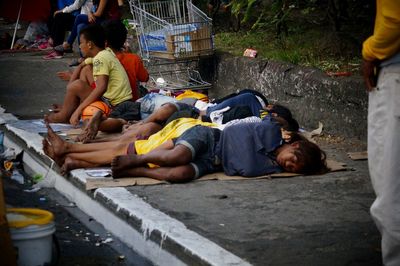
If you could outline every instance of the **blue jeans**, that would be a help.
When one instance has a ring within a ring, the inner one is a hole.
[[[189,149],[192,155],[192,159],[191,164],[195,171],[195,177],[193,178],[198,178],[204,175],[215,172],[220,171],[221,169],[220,165],[216,164],[215,155],[215,148],[219,140],[221,130],[215,128],[211,128],[204,126],[197,125],[187,130],[178,138],[174,140],[174,145],[182,145]]]
[[[80,14],[76,16],[73,27],[72,28],[71,34],[69,36],[67,40],[68,44],[72,45],[75,40],[79,35],[81,30],[89,24],[88,17],[89,16],[82,14]],[[78,37],[78,44],[80,43]]]
[[[162,105],[165,103],[170,102],[177,102],[174,98],[160,94],[156,93],[149,93],[139,100],[141,103],[140,110],[142,119],[145,119],[150,115]]]
[[[251,93],[243,93],[228,99],[214,106],[210,107],[207,108],[207,115],[209,116],[211,112],[218,110],[220,110],[228,106],[232,108],[238,106],[248,106],[251,110],[253,115],[259,117],[260,115],[260,111],[262,107],[259,101],[255,95]]]
[[[76,37],[78,41],[78,47],[80,43],[80,39],[79,38],[81,30],[90,24],[88,19],[88,15],[82,14],[80,14],[76,16],[74,24],[70,35],[67,40],[67,42],[72,48],[72,45],[75,40]],[[96,18],[96,23],[102,23],[103,21],[104,20],[100,18]],[[82,58],[82,54],[80,51],[80,55]]]

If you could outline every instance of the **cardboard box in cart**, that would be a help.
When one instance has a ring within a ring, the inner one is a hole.
[[[205,26],[197,30],[186,32],[181,33],[174,35],[166,35],[166,45],[167,51],[151,51],[150,54],[155,57],[169,59],[184,59],[212,55],[213,53],[213,45],[211,35],[211,31],[210,27]]]

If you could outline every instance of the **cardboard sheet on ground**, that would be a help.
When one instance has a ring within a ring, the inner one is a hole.
[[[12,122],[9,123],[9,125],[32,133],[47,133],[47,129],[43,119],[34,119],[32,120],[19,120]],[[73,126],[69,124],[59,123],[50,123],[50,125],[55,132],[64,132],[70,130],[74,128]]]
[[[169,182],[156,180],[151,178],[141,177],[129,177],[118,179],[114,179],[111,177],[107,177],[105,178],[101,176],[108,176],[112,171],[108,168],[102,168],[103,175],[97,173],[97,177],[90,177],[86,179],[86,190],[90,190],[98,188],[107,187],[124,187],[129,186],[150,185],[169,184]],[[194,181],[197,182],[215,180],[225,181],[232,180],[255,180],[262,179],[283,178],[287,178],[296,176],[300,176],[300,174],[291,173],[287,173],[287,172],[268,175],[255,177],[228,176],[221,172],[217,172],[204,176]],[[346,170],[345,164],[332,160],[327,160],[327,165],[331,172],[342,171]],[[86,173],[91,176],[90,172],[94,169],[87,169]]]
[[[349,157],[353,160],[366,160],[368,159],[368,155],[367,151],[362,151],[360,152],[351,152],[347,153]]]
[[[67,139],[71,139],[73,140],[79,135],[83,132],[82,128],[72,128],[74,129],[70,129],[64,132],[66,134],[67,138]],[[106,133],[99,131],[96,137],[96,139],[113,137],[122,135],[120,134],[122,133],[116,133],[110,134],[112,133]]]

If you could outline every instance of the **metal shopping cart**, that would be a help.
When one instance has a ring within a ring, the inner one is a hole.
[[[167,91],[172,94],[177,93],[183,90],[194,90],[206,93],[211,84],[203,80],[198,70],[198,63],[201,57],[213,55],[214,49],[212,35],[212,20],[204,13],[199,9],[193,5],[191,0],[175,0],[149,1],[129,0],[130,8],[133,18],[131,22],[136,30],[136,33],[139,51],[150,73],[150,79],[146,86],[149,91],[160,90]]]
[[[214,51],[212,36],[212,20],[204,13],[199,9],[193,5],[191,0],[171,0],[144,2],[137,0],[130,0],[129,2],[132,15],[136,24],[136,29],[141,56],[145,59],[156,58],[160,58],[178,60],[182,60],[204,56],[212,55]]]
[[[160,90],[169,91],[173,95],[177,91],[183,91],[189,89],[195,91],[199,91],[204,92],[211,87],[211,84],[207,82],[202,79],[200,73],[196,70],[188,68],[187,69],[171,70],[152,73],[146,87],[149,91]]]

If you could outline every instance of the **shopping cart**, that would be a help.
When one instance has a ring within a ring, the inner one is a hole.
[[[151,91],[160,90],[167,91],[172,94],[189,89],[195,91],[200,91],[207,94],[207,90],[211,87],[211,84],[207,82],[202,79],[200,73],[196,70],[188,68],[187,69],[171,70],[166,71],[162,71],[151,73],[149,81],[147,83],[146,88]]]
[[[162,1],[142,2],[138,0],[130,0],[129,2],[132,15],[135,21],[140,53],[143,59],[160,58],[171,60],[182,60],[199,57],[212,55],[214,51],[212,36],[212,20],[198,8],[192,4],[191,0],[168,0]]]

